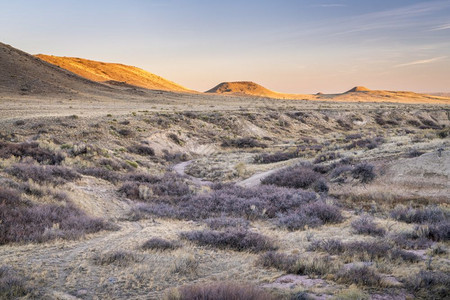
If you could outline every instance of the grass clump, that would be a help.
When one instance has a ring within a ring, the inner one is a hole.
[[[221,216],[222,217],[210,218],[206,219],[205,222],[208,226],[211,229],[215,230],[227,228],[240,228],[247,229],[249,225],[249,221],[242,218],[237,218]]]
[[[313,257],[310,256],[306,257],[302,257],[298,255],[289,255],[273,251],[269,251],[259,256],[257,263],[267,268],[275,268],[290,274],[303,275],[316,275],[320,276],[335,273],[338,269],[338,264],[333,261],[329,256]]]
[[[256,155],[253,159],[255,163],[262,164],[268,164],[292,159],[298,157],[298,152],[294,151],[292,152],[286,152],[266,153]]]
[[[184,286],[178,288],[169,292],[164,299],[169,300],[201,300],[224,299],[241,300],[275,300],[276,298],[262,289],[252,285],[232,282],[215,282],[213,283],[208,283]]]
[[[222,232],[221,231],[205,230],[185,232],[181,233],[180,236],[185,239],[196,243],[203,246],[211,246],[223,249],[232,249],[238,251],[258,252],[277,249],[277,247],[271,239],[261,234],[245,230],[235,229],[229,229]]]
[[[411,207],[397,206],[390,214],[393,219],[404,222],[409,223],[421,223],[419,224],[428,223],[437,223],[445,221],[450,219],[450,211],[440,207],[436,206],[432,206],[421,208],[415,209]]]
[[[0,299],[16,299],[27,296],[31,293],[31,289],[27,285],[25,279],[17,275],[17,272],[11,268],[7,266],[0,266]]]
[[[379,287],[382,279],[381,276],[368,266],[353,266],[349,268],[343,268],[336,274],[336,278],[338,283],[349,284],[349,285],[354,284],[360,286]]]
[[[267,145],[263,143],[258,141],[256,138],[250,137],[243,137],[241,138],[231,139],[227,139],[222,142],[221,146],[224,147],[246,148],[255,148],[259,147],[260,148],[265,148],[268,146]]]
[[[176,241],[172,241],[160,238],[155,237],[148,240],[143,244],[141,248],[145,250],[159,250],[163,251],[168,250],[174,250],[181,247],[180,243]]]
[[[443,299],[450,295],[450,276],[448,272],[436,271],[429,271],[421,270],[416,274],[411,276],[406,280],[405,285],[408,290],[414,293],[417,298],[426,299]]]
[[[24,181],[31,179],[36,182],[41,183],[48,183],[56,185],[67,183],[67,182],[76,180],[82,178],[79,174],[73,170],[65,167],[59,166],[53,166],[49,165],[45,166],[38,165],[24,164],[15,164],[6,170],[6,172],[13,176],[20,179]]]
[[[35,142],[27,143],[14,143],[0,142],[0,158],[9,158],[13,156],[21,159],[22,160],[26,157],[31,157],[39,163],[44,164],[55,165],[59,164],[64,160],[64,156],[60,153],[55,152],[39,147],[39,144]]]
[[[97,265],[105,266],[115,264],[113,265],[123,266],[127,266],[131,263],[135,262],[139,262],[140,260],[137,255],[131,252],[127,251],[118,250],[116,251],[108,252],[95,255],[92,259],[93,263]]]
[[[374,180],[376,176],[374,169],[375,169],[373,165],[366,163],[360,163],[353,168],[351,172],[353,178],[359,180],[362,184],[368,183]]]
[[[377,225],[373,220],[373,218],[367,215],[364,215],[351,223],[351,226],[353,230],[356,234],[362,234],[374,236],[383,236],[386,234],[386,230],[377,226]]]

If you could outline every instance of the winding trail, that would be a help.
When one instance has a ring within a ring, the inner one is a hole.
[[[246,179],[237,182],[236,185],[249,188],[254,187],[260,185],[262,180],[272,174],[280,170],[291,166],[293,164],[282,165],[267,171],[256,173]],[[186,176],[196,184],[202,186],[208,186],[212,184],[212,182],[208,181],[186,174],[185,169],[195,161],[193,159],[188,161],[179,163],[173,166],[173,170],[179,175]],[[295,160],[296,163],[299,160]]]

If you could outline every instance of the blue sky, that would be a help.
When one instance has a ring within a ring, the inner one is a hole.
[[[73,56],[137,66],[193,89],[204,91],[223,81],[252,80],[276,91],[295,93],[342,92],[356,85],[363,85],[373,89],[408,90],[423,92],[437,91],[450,92],[450,0],[427,1],[381,0],[373,1],[351,0],[297,0],[260,1],[168,0],[131,0],[127,1],[105,0],[79,1],[66,0],[14,1],[0,0],[0,41],[33,54],[43,53],[64,56]]]

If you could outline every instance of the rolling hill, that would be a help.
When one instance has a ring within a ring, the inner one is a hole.
[[[69,57],[62,57],[39,54],[36,57],[54,65],[58,66],[90,80],[114,85],[131,86],[135,86],[153,90],[160,90],[176,92],[194,92],[182,86],[156,75],[139,68],[115,63],[107,63],[79,58]]]
[[[208,93],[239,96],[265,97],[269,98],[284,99],[310,100],[327,101],[354,102],[389,102],[412,103],[423,103],[450,104],[450,98],[446,97],[403,91],[395,91],[371,90],[362,86],[356,86],[346,92],[337,94],[328,94],[318,93],[314,95],[300,94],[285,94],[272,91],[260,85],[250,81],[240,81],[236,82],[224,82],[205,92]]]
[[[217,94],[249,96],[258,97],[263,97],[281,99],[314,99],[314,95],[288,94],[280,93],[272,91],[260,85],[250,81],[239,81],[235,82],[223,82],[209,90],[205,93],[212,93]]]
[[[43,94],[49,95],[62,94],[81,94],[90,93],[115,92],[112,87],[86,79],[66,70],[57,67],[53,65],[22,51],[8,45],[0,43],[0,92],[5,93],[28,95]]]

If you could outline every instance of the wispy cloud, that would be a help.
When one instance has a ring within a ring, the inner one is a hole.
[[[328,8],[337,7],[345,7],[348,5],[335,3],[333,4],[319,4],[314,6],[319,7]]]
[[[446,23],[448,24],[445,24],[435,27],[429,30],[432,31],[437,31],[450,29],[450,23]]]
[[[395,65],[395,67],[403,67],[415,65],[426,64],[431,63],[447,58],[447,56],[439,56],[441,57],[436,57],[428,59],[420,60],[418,60],[406,63]]]

